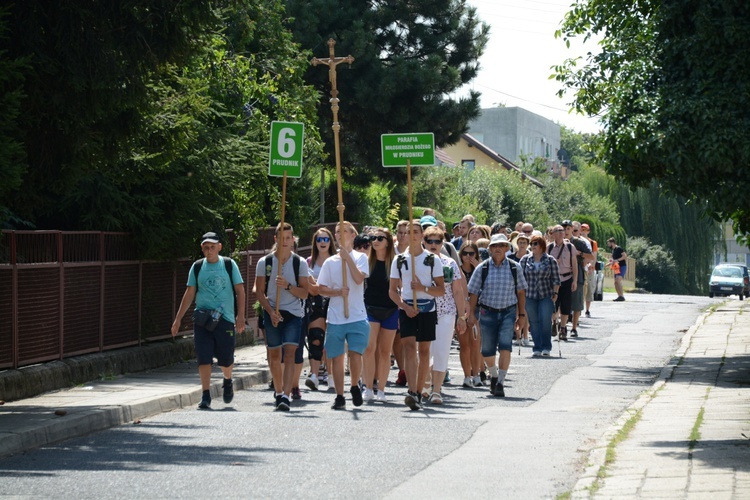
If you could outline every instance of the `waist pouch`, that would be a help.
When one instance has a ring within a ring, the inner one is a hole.
[[[434,310],[436,302],[434,299],[417,299],[417,307],[418,311],[423,313],[426,312],[430,312]]]
[[[378,321],[383,321],[387,319],[397,311],[398,307],[387,307],[373,306],[367,305],[366,307],[367,315],[372,318]]]

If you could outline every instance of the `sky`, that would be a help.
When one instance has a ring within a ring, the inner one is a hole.
[[[556,94],[562,85],[548,77],[553,73],[552,66],[560,64],[567,58],[582,56],[596,48],[593,42],[572,44],[569,50],[562,39],[555,39],[554,34],[574,0],[467,0],[468,5],[476,7],[479,18],[490,26],[490,39],[480,60],[481,71],[474,80],[459,91],[458,95],[465,94],[471,89],[481,92],[482,108],[490,108],[502,104],[508,107],[521,107],[582,133],[594,133],[600,129],[595,118],[590,118],[568,112],[571,97],[561,99]]]

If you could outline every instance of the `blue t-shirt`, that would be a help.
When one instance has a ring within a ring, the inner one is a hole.
[[[222,317],[231,323],[235,323],[234,298],[232,284],[242,284],[243,280],[236,262],[231,259],[232,269],[232,279],[228,276],[222,256],[217,263],[210,263],[204,259],[196,284],[194,269],[195,263],[191,267],[188,279],[187,286],[197,286],[196,302],[196,309],[205,310],[213,310],[222,308]]]

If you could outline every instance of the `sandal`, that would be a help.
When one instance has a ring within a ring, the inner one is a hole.
[[[440,393],[436,392],[433,392],[430,396],[429,400],[431,404],[438,405],[442,405],[443,401]]]

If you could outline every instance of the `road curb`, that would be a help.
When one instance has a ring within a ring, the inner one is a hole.
[[[694,335],[704,323],[707,317],[715,311],[709,311],[702,314],[683,336],[677,349],[669,361],[661,370],[656,380],[649,389],[643,392],[636,401],[631,404],[616,421],[602,436],[590,451],[585,462],[586,467],[573,488],[570,499],[588,499],[592,498],[591,488],[599,478],[600,469],[605,466],[607,450],[611,442],[621,431],[632,417],[638,413],[653,399],[658,395],[658,391],[673,377],[675,371],[688,351]]]
[[[17,432],[11,432],[0,436],[0,458],[34,449],[121,425],[162,413],[197,405],[202,396],[202,391],[198,385],[195,389],[183,390],[153,398],[147,398],[134,402],[100,408],[88,408],[77,413],[74,407],[66,414],[44,422],[37,426]],[[271,372],[265,367],[246,374],[234,374],[233,378],[235,390],[243,390],[251,386],[268,382]],[[219,380],[211,384],[212,397],[221,398],[223,381]]]

